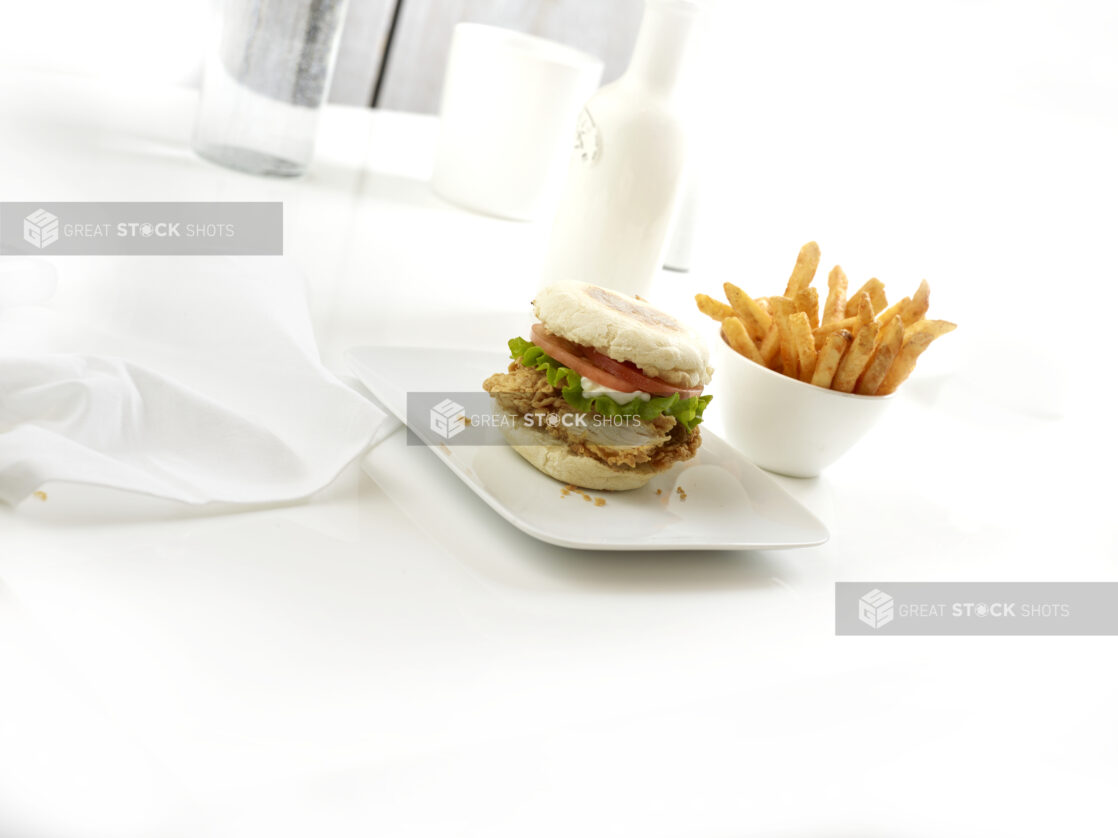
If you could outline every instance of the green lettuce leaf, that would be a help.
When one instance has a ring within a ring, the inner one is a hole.
[[[635,398],[623,406],[608,396],[602,395],[589,397],[583,395],[580,374],[562,365],[533,343],[519,337],[513,337],[508,343],[512,358],[520,361],[523,365],[542,371],[551,385],[561,390],[563,398],[576,410],[587,412],[595,411],[606,416],[639,416],[642,421],[651,421],[662,414],[671,415],[690,432],[701,423],[703,411],[711,399],[710,395],[697,396],[681,399],[678,393],[667,396],[654,396],[647,401]]]

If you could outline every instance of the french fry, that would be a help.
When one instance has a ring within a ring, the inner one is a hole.
[[[762,341],[767,334],[772,322],[770,315],[763,309],[743,290],[732,283],[726,282],[724,286],[724,291],[729,302],[737,316],[743,321],[753,341]]]
[[[819,326],[819,306],[818,293],[815,288],[809,287],[798,292],[794,299],[796,310],[806,314],[812,331]]]
[[[804,312],[796,311],[789,319],[790,329],[795,347],[797,356],[799,371],[799,379],[806,382],[810,381],[814,373],[817,361],[817,356],[808,315]]]
[[[755,299],[755,301],[760,308],[767,314],[771,315],[771,308],[769,302],[768,297],[760,297]]]
[[[743,321],[738,316],[731,316],[724,320],[722,326],[723,333],[729,346],[742,355],[757,364],[765,365],[759,349],[750,336]]]
[[[734,311],[732,307],[726,304],[716,300],[704,294],[695,294],[695,301],[700,311],[713,319],[721,322],[730,316],[734,316]]]
[[[798,377],[798,355],[791,329],[790,322],[791,315],[795,313],[794,305],[792,301],[786,297],[773,297],[769,299],[773,310],[773,318],[779,330],[780,350],[781,363],[784,374],[793,377]]]
[[[785,296],[793,300],[798,293],[809,286],[813,280],[818,267],[821,255],[819,247],[816,242],[811,241],[801,247],[794,267],[787,284]]]
[[[810,382],[814,385],[825,388],[829,388],[843,355],[853,340],[851,332],[845,328],[829,334],[822,350],[818,353],[816,367]]]
[[[930,334],[933,339],[940,337],[952,331],[956,328],[956,324],[947,321],[939,320],[928,320],[924,319],[905,327],[904,332],[904,340],[907,341],[917,334]]]
[[[852,297],[847,307],[848,312],[852,306],[856,315],[860,325],[864,325],[874,320],[874,313],[873,306],[868,293],[864,292],[857,297]]]
[[[852,298],[847,307],[847,311],[855,311],[853,315],[837,320],[822,324],[814,330],[814,337],[817,350],[821,348],[830,333],[837,330],[846,329],[857,332],[858,328],[873,319],[872,304],[867,293],[863,292],[858,298]]]
[[[860,395],[874,395],[884,379],[903,343],[905,335],[905,328],[902,318],[898,315],[893,318],[881,332],[867,366],[855,385],[854,392]]]
[[[764,363],[771,369],[776,369],[776,364],[780,359],[780,341],[779,330],[777,325],[774,321],[761,344],[760,349]]]
[[[912,298],[905,297],[879,314],[876,319],[880,326],[883,326],[892,320],[892,318],[902,313],[906,306],[910,304]]]
[[[860,327],[850,348],[843,357],[835,374],[831,388],[837,391],[851,393],[859,377],[866,367],[873,350],[879,327],[876,321],[872,321]]]
[[[884,284],[878,278],[872,278],[850,296],[850,299],[856,299],[863,293],[868,293],[873,304],[875,316],[887,307],[887,300],[884,288]]]
[[[906,326],[910,326],[925,317],[929,306],[930,288],[926,280],[922,280],[911,300],[900,312]]]
[[[907,379],[915,367],[918,357],[935,339],[935,335],[929,331],[914,333],[911,338],[907,339],[890,367],[888,372],[876,391],[875,395],[887,395],[895,391],[899,385]]]
[[[828,277],[828,293],[821,321],[822,326],[845,317],[847,286],[847,278],[841,267],[836,265],[831,271]]]
[[[852,316],[823,325],[822,324],[814,330],[816,349],[820,349],[831,333],[844,329],[855,331],[862,324],[857,316]]]

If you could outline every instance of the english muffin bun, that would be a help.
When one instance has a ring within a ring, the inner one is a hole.
[[[501,425],[501,432],[514,450],[529,463],[542,472],[564,483],[592,490],[621,491],[639,488],[649,482],[660,470],[647,465],[618,469],[591,457],[573,453],[565,442],[558,440],[541,430],[524,426],[517,418],[510,416],[513,421]]]
[[[646,375],[682,387],[694,388],[709,384],[713,371],[709,364],[709,354],[703,339],[673,317],[633,297],[582,282],[562,281],[546,287],[537,294],[533,304],[536,316],[550,332],[574,343],[590,347],[618,362],[632,362]]]

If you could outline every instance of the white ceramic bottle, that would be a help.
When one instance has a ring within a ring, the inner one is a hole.
[[[648,0],[629,68],[620,79],[600,89],[588,102],[579,117],[574,151],[551,234],[544,269],[544,283],[567,279],[587,281],[630,294],[645,292],[659,268],[682,178],[686,151],[685,130],[675,104],[675,94],[701,8],[697,0]]]

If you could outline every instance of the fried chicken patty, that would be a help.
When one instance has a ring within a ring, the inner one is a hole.
[[[667,470],[674,463],[692,458],[702,443],[699,428],[689,431],[670,416],[662,415],[649,422],[642,422],[639,439],[627,439],[621,444],[609,444],[612,440],[597,438],[563,421],[547,421],[549,414],[581,414],[563,398],[560,390],[551,385],[542,371],[525,366],[517,359],[509,365],[508,372],[495,374],[485,380],[483,387],[495,400],[501,409],[521,417],[533,415],[533,426],[566,443],[572,454],[591,457],[615,468],[646,466],[655,471]]]

